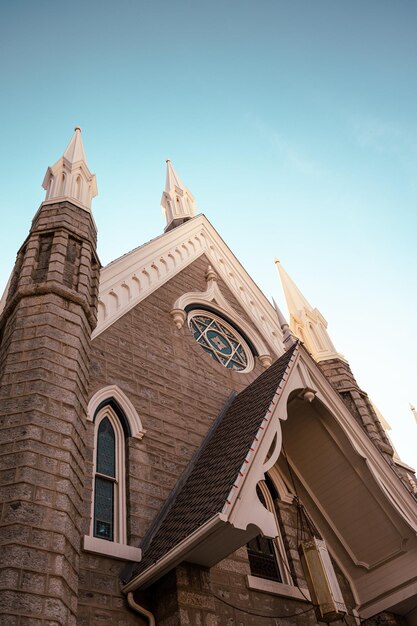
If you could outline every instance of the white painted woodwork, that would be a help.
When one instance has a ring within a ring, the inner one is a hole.
[[[95,175],[91,173],[87,165],[84,149],[81,136],[81,129],[76,126],[73,136],[62,157],[52,166],[47,169],[42,185],[46,192],[45,200],[43,204],[48,204],[60,201],[67,200],[88,211],[92,210],[91,209],[92,198],[97,195],[97,187]]]
[[[282,332],[273,307],[234,256],[204,215],[199,215],[174,229],[156,238],[114,261],[102,269],[100,279],[98,323],[92,337],[96,337],[123,315],[202,255],[205,254],[215,271],[226,284],[253,323],[259,333],[277,355],[281,355],[285,349]]]

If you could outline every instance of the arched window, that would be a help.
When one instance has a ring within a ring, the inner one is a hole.
[[[92,526],[91,535],[98,538],[119,543],[126,543],[126,498],[125,475],[125,437],[120,420],[110,403],[99,410],[95,419],[95,438]]]
[[[293,582],[283,541],[280,532],[275,539],[272,539],[259,535],[249,542],[247,546],[251,575],[290,585],[294,584]],[[278,494],[273,483],[267,475],[266,480],[259,483],[257,487],[257,494],[262,503],[267,509],[273,513],[276,519],[277,528],[279,529],[279,523],[274,501],[278,498]]]
[[[117,487],[118,477],[116,475],[116,439],[113,427],[107,416],[101,421],[98,431],[97,438],[96,461],[94,511],[94,517],[93,532],[94,536],[112,541],[114,536],[114,504]]]
[[[141,441],[144,434],[140,418],[131,402],[118,386],[112,385],[96,391],[89,403],[87,419],[94,424],[94,442],[92,488],[91,519],[89,535],[84,536],[84,550],[126,560],[137,561],[141,559],[141,549],[128,544],[127,531],[126,458],[126,445],[130,437]]]

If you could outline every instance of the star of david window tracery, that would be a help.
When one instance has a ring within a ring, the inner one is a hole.
[[[253,368],[253,357],[249,348],[246,343],[230,325],[220,318],[211,313],[204,311],[193,311],[189,319],[189,326],[196,340],[201,346],[213,359],[221,364],[225,367],[240,372],[246,372]]]

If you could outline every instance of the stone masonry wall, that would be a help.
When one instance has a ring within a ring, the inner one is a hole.
[[[93,341],[93,352],[90,397],[99,389],[116,383],[133,403],[141,418],[146,433],[142,441],[128,439],[128,532],[130,545],[138,545],[232,391],[240,391],[264,370],[258,362],[250,374],[240,374],[226,369],[212,360],[195,341],[187,326],[178,331],[170,315],[175,300],[184,293],[191,291],[205,291],[208,260],[201,257],[107,329]],[[246,579],[250,572],[246,546],[210,570],[186,564],[169,573],[149,590],[136,594],[138,602],[155,612],[158,626],[196,625],[229,626],[276,625],[274,618],[251,616],[228,606],[222,600],[251,611],[272,615],[302,613],[299,623],[306,626],[316,624],[314,614],[306,603],[248,589]],[[81,560],[80,596],[78,624],[84,626],[99,623],[104,626],[117,623],[129,625],[138,623],[139,617],[128,609],[118,586],[117,575],[124,564],[105,557],[83,553]],[[295,507],[281,503],[282,524],[293,575],[297,583],[306,588],[297,550]],[[218,281],[223,294],[245,320],[251,323],[223,282]],[[93,425],[88,423],[88,461],[91,472],[93,460]],[[87,487],[86,499],[91,499],[91,480]],[[288,618],[283,624],[287,626],[297,623]],[[89,521],[86,517],[83,531],[88,532]]]
[[[0,598],[2,626],[73,626],[76,621],[81,522],[84,514],[82,497],[85,474],[85,419],[89,373],[90,335],[94,327],[98,272],[98,262],[95,256],[95,230],[90,214],[66,202],[42,207],[35,217],[28,239],[19,254],[9,296],[1,319],[2,339],[0,354],[0,415],[1,419],[0,476],[1,553]],[[78,242],[80,255],[75,266],[67,256],[67,244],[71,236]],[[71,280],[64,284],[64,267]]]
[[[201,257],[94,339],[89,398],[98,390],[110,384],[117,384],[132,402],[139,414],[146,432],[142,442],[132,438],[127,441],[128,525],[128,540],[131,545],[138,545],[198,447],[232,391],[240,391],[257,377],[265,369],[257,362],[252,373],[242,374],[228,370],[213,360],[195,341],[187,326],[177,329],[170,315],[175,300],[184,293],[191,291],[205,291],[207,285],[205,275],[209,263],[206,257]],[[81,560],[82,580],[80,591],[79,624],[94,624],[95,615],[100,614],[100,624],[111,624],[124,619],[126,624],[137,623],[134,613],[127,615],[118,585],[116,572],[122,568],[123,563],[83,552]],[[89,422],[87,431],[88,463],[90,478],[93,465],[93,425]],[[247,322],[252,324],[225,285],[219,280],[220,288],[230,303]],[[91,501],[92,478],[85,485],[85,500]],[[88,516],[84,521],[84,534],[88,534],[90,521]],[[96,583],[98,572],[102,585]]]

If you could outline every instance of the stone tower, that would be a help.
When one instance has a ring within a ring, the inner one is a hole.
[[[2,449],[1,482],[1,549],[0,604],[2,608],[2,624],[75,625],[76,619],[81,527],[85,478],[85,439],[91,332],[95,328],[98,291],[99,263],[96,253],[96,229],[90,209],[92,196],[96,195],[95,178],[87,168],[79,127],[65,153],[47,173],[43,182],[48,194],[35,216],[28,236],[18,253],[3,312],[0,317],[0,419]]]

